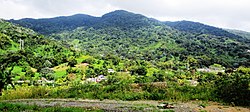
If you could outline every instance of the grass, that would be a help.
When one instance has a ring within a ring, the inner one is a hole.
[[[15,66],[12,72],[12,73],[17,74],[19,75],[15,76],[14,80],[19,80],[20,78],[25,76],[25,72],[22,72],[22,70],[23,68],[19,66]]]
[[[61,107],[57,106],[53,107],[40,107],[36,105],[28,105],[17,103],[11,104],[13,103],[0,102],[0,110],[3,112],[21,112],[19,111],[26,112],[31,112],[29,111],[36,112],[94,112],[92,111],[97,112],[103,112],[102,110],[94,109],[88,109],[73,107]]]
[[[214,99],[211,91],[205,87],[175,86],[176,85],[166,84],[169,86],[159,86],[152,84],[145,84],[138,87],[133,87],[128,84],[124,84],[129,80],[123,80],[125,81],[114,84],[109,85],[95,84],[83,84],[77,83],[70,86],[59,86],[55,87],[37,86],[18,87],[16,90],[8,90],[3,92],[3,96],[0,97],[0,99],[5,100],[13,99],[34,98],[72,98],[95,99],[109,99],[130,100],[158,100],[181,101],[186,101],[193,100],[197,99],[206,101]]]
[[[13,73],[17,73],[17,74],[21,73],[23,68],[19,66],[15,66],[12,72]]]
[[[81,63],[83,60],[93,57],[91,56],[85,55],[87,56],[83,55],[78,58],[77,59],[76,57],[77,63]]]
[[[12,46],[11,46],[10,50],[14,51],[18,51],[20,48],[19,49],[19,44],[12,42]]]
[[[69,67],[68,68],[67,63],[66,63],[59,65],[55,67],[53,67],[53,69],[55,72],[55,74],[56,78],[60,78],[66,75],[66,71]]]
[[[55,74],[56,78],[60,78],[66,75],[66,70],[62,70],[64,71],[55,71]]]

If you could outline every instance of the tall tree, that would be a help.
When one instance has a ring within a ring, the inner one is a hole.
[[[12,83],[11,76],[11,72],[14,68],[14,66],[18,64],[19,60],[23,59],[24,57],[24,56],[18,53],[10,53],[0,56],[0,61],[1,65],[0,66],[0,96],[2,93],[2,89],[3,89],[9,84],[11,84],[14,88],[14,85]]]

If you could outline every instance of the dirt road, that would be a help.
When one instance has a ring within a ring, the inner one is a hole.
[[[83,99],[85,100],[79,99],[45,99],[21,99],[17,100],[8,100],[2,102],[19,103],[20,103],[32,105],[36,105],[44,107],[54,106],[67,107],[79,107],[93,109],[100,109],[105,111],[122,112],[150,112],[165,111],[167,110],[177,112],[201,112],[199,111],[208,112],[250,112],[250,108],[245,107],[238,107],[224,106],[217,103],[211,102],[207,102],[195,101],[183,103],[184,102],[179,102],[172,103],[172,104],[174,108],[170,109],[158,109],[160,108],[156,107],[166,101],[126,101],[106,100],[101,100],[103,101],[97,100],[91,100]]]

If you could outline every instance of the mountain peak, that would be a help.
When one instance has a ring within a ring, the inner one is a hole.
[[[137,14],[123,10],[117,10],[110,12],[103,15],[102,18],[104,18],[112,16],[117,16],[115,17],[120,16],[129,16],[140,15],[138,14]],[[142,16],[141,14],[140,16]]]

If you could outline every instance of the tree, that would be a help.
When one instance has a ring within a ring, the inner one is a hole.
[[[54,78],[53,73],[54,75],[54,71],[50,68],[47,67],[43,68],[42,68],[40,72],[41,76],[47,78],[45,79],[53,80]]]
[[[154,72],[153,75],[155,78],[154,82],[162,82],[166,80],[165,72],[163,71],[157,71],[159,72]]]
[[[82,61],[82,63],[86,63],[91,64],[95,63],[95,59],[93,57],[90,57],[86,58],[86,59]]]
[[[0,34],[0,49],[5,49],[11,45],[11,39],[7,36],[1,33]]]
[[[23,59],[24,57],[25,56],[18,54],[20,53],[8,53],[8,54],[0,56],[0,64],[1,62],[0,69],[0,96],[2,93],[2,89],[3,89],[9,84],[11,84],[14,88],[14,85],[12,83],[11,76],[11,72],[14,68],[15,65],[18,64],[19,60]]]
[[[250,103],[250,77],[249,73],[250,69],[248,68],[246,68],[240,67],[236,72],[228,74],[222,75],[219,79],[215,81],[215,84],[216,92],[219,98],[226,102],[231,103],[233,103],[237,105],[243,105],[248,106]],[[244,71],[245,69],[247,71]],[[243,68],[244,70],[242,70]]]
[[[85,76],[86,74],[86,78],[91,78],[92,76],[92,78],[96,76],[96,74],[94,70],[94,68],[89,67],[86,71]]]
[[[134,75],[140,75],[145,76],[147,74],[147,70],[146,67],[142,66],[138,67],[136,67],[131,70],[131,74]]]
[[[52,65],[53,64],[49,61],[47,59],[43,65],[45,67],[51,67]]]
[[[68,63],[68,64],[70,67],[74,67],[77,63],[77,61],[74,57],[73,59],[70,59]]]
[[[191,67],[196,67],[198,65],[198,61],[193,57],[192,56],[188,56],[186,60],[190,66]]]

